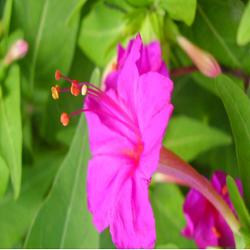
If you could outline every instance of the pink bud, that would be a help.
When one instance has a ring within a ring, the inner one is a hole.
[[[4,60],[4,65],[7,66],[14,61],[25,56],[28,50],[28,44],[25,40],[21,39],[19,39],[13,44],[9,50],[7,55],[6,56]]]
[[[192,60],[197,67],[205,76],[210,77],[215,77],[219,74],[221,74],[221,69],[218,62],[217,61],[212,55],[196,46],[184,37],[182,36],[177,36],[177,41],[179,45],[188,55]]]

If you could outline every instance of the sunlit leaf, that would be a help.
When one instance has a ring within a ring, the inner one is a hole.
[[[9,169],[14,191],[15,199],[19,195],[21,183],[21,153],[22,137],[21,122],[20,99],[20,90],[19,67],[16,65],[12,65],[8,71],[6,79],[1,83],[0,88],[0,149],[1,155],[5,161]]]
[[[115,9],[109,8],[103,4],[103,1],[96,4],[88,15],[81,21],[80,34],[78,39],[78,43],[80,47],[89,58],[99,66],[104,67],[109,61],[113,57],[116,47],[114,46],[108,55],[106,52],[107,50],[116,38],[124,29],[126,23],[122,19],[124,13]]]
[[[200,154],[204,152],[217,146],[225,145],[230,144],[232,140],[230,136],[221,131],[216,128],[211,127],[197,120],[184,116],[178,116],[171,119],[170,120],[168,125],[166,134],[163,141],[163,145],[175,153],[179,156],[186,161],[190,161],[196,158]]]
[[[5,161],[0,154],[0,202],[1,200],[1,199],[5,192],[9,181],[9,170],[7,165]]]
[[[190,26],[192,23],[195,17],[196,7],[196,0],[160,0],[159,3],[160,7],[164,8],[172,19],[179,21],[183,21],[188,25]]]
[[[216,86],[218,90],[227,112],[231,125],[234,136],[236,147],[237,156],[240,175],[243,187],[244,199],[248,209],[250,209],[250,181],[249,183],[250,169],[249,167],[250,163],[250,156],[249,152],[250,148],[250,102],[248,98],[242,90],[232,81],[224,75],[219,75],[216,79]]]
[[[27,237],[26,241],[25,248],[98,248],[98,234],[92,223],[92,216],[87,208],[86,185],[86,180],[88,160],[90,157],[90,153],[88,143],[88,129],[84,115],[82,115],[70,149],[61,166],[55,180],[51,191],[46,200],[34,220]]]
[[[241,222],[242,226],[250,231],[250,216],[248,211],[246,207],[236,184],[234,180],[231,176],[227,176],[227,185],[229,192],[230,198],[232,202],[236,212]]]
[[[238,28],[237,37],[237,43],[242,46],[247,44],[250,40],[250,0],[245,8],[243,15],[241,19],[240,24]]]

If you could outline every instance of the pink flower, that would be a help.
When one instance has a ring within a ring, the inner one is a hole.
[[[171,93],[174,85],[169,78],[157,72],[150,71],[144,74],[140,69],[151,70],[142,64],[146,60],[140,35],[130,43],[130,50],[124,51],[127,55],[121,53],[119,61],[122,65],[115,84],[105,92],[89,83],[79,83],[61,75],[60,71],[56,71],[55,77],[58,81],[61,77],[73,83],[71,88],[60,90],[60,86],[52,87],[52,97],[58,100],[60,92],[69,91],[76,96],[81,92],[86,97],[83,109],[68,115],[64,112],[61,116],[61,122],[65,127],[69,122],[69,118],[74,115],[85,111],[89,128],[90,147],[93,157],[89,162],[87,177],[88,210],[93,214],[93,222],[99,233],[109,226],[113,241],[118,248],[153,248],[156,241],[155,222],[148,195],[148,188],[152,175],[157,169],[162,140],[167,125],[173,109],[171,102]]]
[[[223,248],[235,248],[234,236],[232,231],[222,216],[208,200],[196,190],[192,188],[188,194],[184,203],[183,210],[187,221],[187,225],[182,231],[182,235],[190,239],[194,239],[196,243],[199,248],[205,248],[209,246],[219,246]],[[217,191],[233,212],[236,216],[235,211],[229,196],[228,191],[226,184],[226,174],[219,170],[214,173],[212,177],[211,184],[216,191]],[[242,186],[240,180],[236,179],[235,180],[241,195],[243,194],[242,190]]]
[[[178,36],[177,37],[177,41],[179,45],[187,54],[192,60],[197,67],[205,76],[213,78],[222,73],[221,70],[220,66],[216,59],[209,53],[201,49],[192,43],[184,37],[180,35]]]
[[[161,58],[161,49],[160,45],[158,41],[154,41],[147,45],[142,45],[140,49],[140,58],[136,61],[136,65],[138,70],[139,75],[142,75],[148,72],[157,72],[169,78],[169,74],[165,63]],[[113,70],[108,76],[107,78],[105,77],[104,81],[106,89],[113,88],[111,87],[116,88],[119,75],[121,72],[127,58],[131,51],[135,39],[130,41],[126,49],[124,49],[119,43],[117,50],[118,50],[117,63],[112,62],[112,66]]]
[[[113,241],[118,248],[154,248],[156,236],[155,229],[155,222],[148,195],[148,187],[152,175],[157,169],[162,139],[173,109],[170,102],[173,85],[170,79],[156,72],[149,72],[144,74],[138,70],[143,68],[142,61],[143,54],[141,37],[137,36],[130,44],[129,50],[123,52],[127,55],[121,53],[119,61],[123,65],[117,80],[117,86],[112,85],[106,93],[100,93],[96,95],[87,95],[84,106],[85,110],[99,111],[86,113],[89,128],[90,146],[93,157],[89,162],[87,183],[88,203],[89,210],[93,215],[93,223],[100,233],[109,226]]]
[[[4,65],[8,66],[11,63],[16,60],[21,58],[25,56],[28,51],[28,44],[25,40],[21,39],[19,39],[12,45],[7,54],[4,60]]]

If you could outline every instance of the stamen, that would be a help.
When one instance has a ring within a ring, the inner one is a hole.
[[[212,231],[218,239],[219,238],[221,237],[220,231],[219,233],[216,227],[212,227]]]
[[[84,97],[87,93],[88,88],[86,84],[85,84],[82,86],[81,93]]]
[[[52,94],[53,99],[59,99],[59,95],[60,89],[59,85],[56,85],[56,87],[53,87],[51,88]]]
[[[67,113],[62,113],[60,119],[60,120],[63,125],[63,126],[67,126],[69,122],[69,115],[68,117]]]
[[[137,125],[123,109],[111,98],[104,92],[97,87],[89,83],[79,83],[75,80],[72,80],[60,74],[60,70],[56,70],[55,77],[58,81],[61,77],[72,83],[71,88],[69,89],[65,89],[59,90],[59,85],[55,92],[54,88],[53,91],[57,94],[59,99],[59,92],[67,91],[71,91],[74,96],[78,96],[81,90],[83,96],[87,95],[103,105],[104,103],[105,108],[108,112],[101,110],[94,110],[90,109],[82,110],[77,111],[68,116],[65,112],[61,116],[61,121],[65,127],[68,123],[70,117],[81,112],[90,111],[103,114],[115,119],[123,124],[135,133],[137,137],[141,138],[141,134],[139,129]],[[116,112],[120,114],[118,117]]]
[[[139,137],[142,135],[138,134],[138,130],[133,127],[129,124],[118,118],[118,117],[111,114],[107,112],[101,110],[95,109],[82,109],[70,114],[71,115],[67,115],[66,113],[63,113],[61,116],[61,121],[63,124],[62,119],[63,114],[65,116],[66,114],[68,119],[69,118],[77,114],[84,112],[91,112],[89,111],[102,114],[110,117],[116,120],[124,125],[131,130]],[[64,125],[65,126],[68,124]]]
[[[225,187],[224,185],[222,189],[222,193],[225,197],[226,194],[228,194],[228,188],[225,184]]]
[[[77,96],[78,96],[80,92],[80,88],[77,80],[73,80],[72,86],[71,87],[71,91],[72,95]]]
[[[61,77],[60,72],[59,70],[56,70],[55,75],[55,79],[58,81],[60,78]]]
[[[115,71],[118,69],[118,63],[113,63],[112,66],[112,70]]]

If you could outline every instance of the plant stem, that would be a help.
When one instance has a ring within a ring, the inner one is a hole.
[[[190,186],[200,192],[205,198],[211,202],[224,218],[234,233],[240,235],[239,231],[240,225],[234,214],[222,198],[214,189],[208,181],[193,168],[187,163],[172,152],[166,148],[162,147],[160,154],[159,166],[156,172],[165,174],[179,179],[185,182]]]

